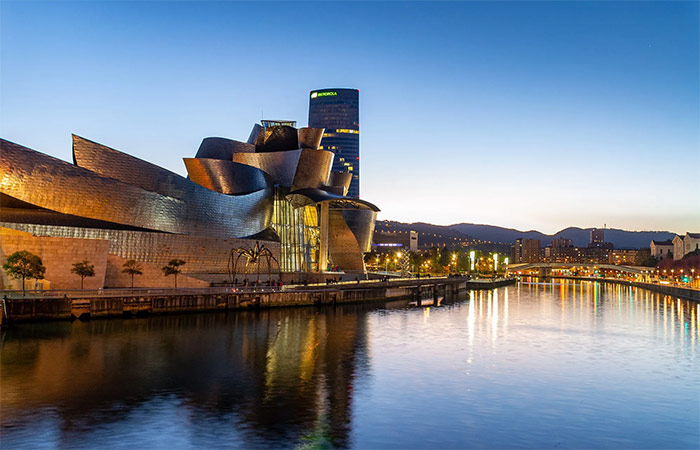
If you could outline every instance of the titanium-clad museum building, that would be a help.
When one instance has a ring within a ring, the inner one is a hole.
[[[71,263],[87,259],[96,266],[97,277],[85,280],[85,288],[128,286],[130,281],[120,270],[124,262],[132,258],[144,265],[144,275],[135,279],[137,286],[170,286],[172,281],[163,277],[159,269],[174,257],[186,261],[179,286],[203,286],[226,281],[229,275],[228,265],[233,248],[254,248],[256,241],[271,250],[285,279],[321,279],[325,270],[334,269],[355,273],[364,272],[363,253],[368,251],[378,209],[369,202],[347,196],[352,174],[332,171],[334,153],[320,149],[324,129],[295,127],[294,122],[264,120],[255,125],[246,143],[214,136],[203,140],[194,158],[184,158],[188,178],[98,143],[73,135],[73,164],[5,140],[0,140],[0,259],[18,250],[28,250],[41,256],[47,269],[46,278],[53,289],[79,287],[79,279],[70,273]],[[267,274],[267,267],[261,266],[257,269]],[[7,288],[8,280],[3,273],[3,284]]]

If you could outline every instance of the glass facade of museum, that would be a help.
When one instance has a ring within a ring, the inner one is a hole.
[[[318,266],[320,243],[320,232],[318,208],[312,204],[295,208],[287,199],[282,190],[277,187],[274,198],[274,210],[272,222],[272,227],[279,237],[281,243],[280,266],[284,272],[318,272]]]

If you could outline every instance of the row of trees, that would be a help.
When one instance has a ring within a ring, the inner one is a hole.
[[[40,257],[26,250],[22,250],[14,253],[9,256],[2,267],[10,278],[22,280],[22,291],[25,292],[25,280],[32,279],[40,280],[44,279],[46,269]],[[83,260],[72,264],[71,272],[80,277],[81,281],[81,289],[83,289],[84,283],[84,279],[95,276],[95,266],[87,260]],[[172,275],[174,276],[174,285],[177,289],[177,275],[181,273],[180,267],[186,264],[185,260],[177,259],[171,259],[168,264],[161,269],[166,277]],[[131,276],[131,286],[133,289],[134,283],[134,276],[139,275],[143,275],[143,266],[135,260],[132,259],[125,262],[122,267],[122,272]]]

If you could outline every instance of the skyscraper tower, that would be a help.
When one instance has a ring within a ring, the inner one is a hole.
[[[359,90],[355,89],[330,88],[310,91],[309,119],[308,126],[312,128],[325,128],[320,149],[330,151],[335,154],[332,170],[352,173],[352,178],[347,195],[351,197],[359,198],[359,182],[360,170],[359,147]]]

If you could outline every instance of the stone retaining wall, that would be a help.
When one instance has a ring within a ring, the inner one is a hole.
[[[376,283],[359,285],[348,285],[317,289],[249,292],[240,292],[221,294],[146,295],[98,296],[91,298],[6,298],[6,317],[13,321],[50,320],[66,320],[88,315],[93,318],[108,317],[120,317],[126,314],[156,314],[224,310],[321,305],[345,303],[380,302],[404,298],[411,298],[419,292],[423,294],[442,295],[454,293],[466,289],[491,289],[515,283],[515,279],[484,282],[470,282],[464,279],[445,279],[433,281]]]

